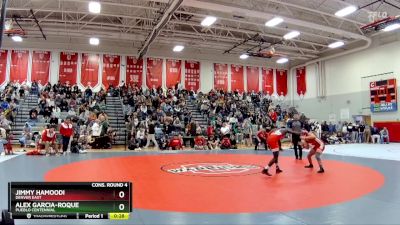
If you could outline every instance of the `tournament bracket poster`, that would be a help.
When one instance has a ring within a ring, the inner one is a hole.
[[[396,79],[387,79],[389,80],[385,80],[370,82],[370,96],[371,102],[370,104],[371,112],[388,112],[397,111],[397,88]]]

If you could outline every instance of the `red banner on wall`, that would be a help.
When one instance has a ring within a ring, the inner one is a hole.
[[[136,57],[131,56],[127,56],[126,76],[126,82],[127,84],[131,84],[138,87],[142,87],[142,83],[143,65],[143,59],[138,60]]]
[[[231,90],[234,91],[243,92],[244,90],[244,71],[243,66],[239,65],[233,65],[232,63],[231,68]]]
[[[197,92],[199,90],[200,86],[200,62],[196,61],[185,61],[185,87],[188,91],[189,90]]]
[[[263,68],[262,69],[262,89],[266,94],[271,95],[274,93],[274,82],[273,73],[273,69]]]
[[[10,77],[10,81],[17,81],[20,83],[27,80],[28,64],[29,55],[29,51],[27,50],[12,50],[11,53]]]
[[[4,83],[6,81],[6,77],[7,61],[8,50],[0,50],[0,85]]]
[[[250,92],[254,91],[255,92],[259,92],[259,68],[257,67],[248,66],[246,67],[247,77],[247,91]]]
[[[288,89],[287,88],[287,70],[282,70],[276,69],[276,74],[277,88],[277,92],[278,96],[286,96],[287,94]]]
[[[107,90],[109,86],[111,86],[115,87],[119,86],[120,74],[120,67],[121,57],[118,55],[114,55],[104,54],[103,57],[103,66],[102,81],[103,87],[104,85]]]
[[[50,61],[51,55],[50,51],[33,51],[32,56],[32,62],[31,77],[31,81],[36,81],[40,84],[44,85],[45,84],[49,81],[49,77]]]
[[[300,67],[302,68],[297,68],[296,71],[297,89],[297,94],[300,95],[305,95],[306,91],[307,91],[306,84],[306,68],[304,67]]]
[[[222,90],[227,91],[228,89],[228,64],[224,64],[214,63],[214,89],[218,90]]]
[[[86,86],[95,87],[99,82],[98,76],[99,72],[99,60],[100,58],[98,54],[93,54],[83,53],[82,56],[81,77],[81,84],[86,87]]]
[[[146,84],[148,88],[157,88],[162,86],[162,66],[163,60],[158,58],[149,58],[147,59]]]
[[[181,60],[177,60],[167,59],[166,64],[166,84],[167,88],[170,88],[175,86],[176,84],[181,82]]]
[[[61,52],[60,55],[59,76],[59,81],[64,84],[68,82],[71,86],[76,84],[77,76],[78,57],[78,53],[66,52]]]

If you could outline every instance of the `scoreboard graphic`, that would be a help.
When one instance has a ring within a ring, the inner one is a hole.
[[[9,206],[8,211],[11,219],[128,219],[132,208],[131,198],[132,194],[132,186],[130,182],[115,182],[69,183],[57,182],[53,183],[43,182],[11,182],[9,185]]]
[[[385,80],[370,82],[370,100],[371,98],[370,104],[371,112],[388,112],[397,111],[398,106],[397,105],[397,88],[396,79],[387,79],[389,80]]]

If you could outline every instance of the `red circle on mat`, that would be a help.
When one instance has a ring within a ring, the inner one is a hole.
[[[232,165],[264,165],[272,156],[227,154],[215,155],[204,155],[180,154],[178,155],[159,155],[118,157],[90,160],[77,162],[58,167],[48,172],[45,176],[46,181],[80,182],[109,181],[133,181],[133,204],[134,208],[153,210],[204,213],[246,213],[288,211],[320,207],[352,200],[377,190],[384,184],[384,175],[368,167],[332,160],[324,160],[326,174],[316,174],[317,169],[304,169],[305,161],[296,161],[291,157],[280,157],[280,165],[284,172],[270,178],[260,173],[249,173],[245,175],[223,176],[184,176],[164,171],[162,167],[166,165],[173,165],[207,163],[226,163]]]

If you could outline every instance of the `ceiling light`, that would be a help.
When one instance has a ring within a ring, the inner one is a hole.
[[[99,2],[95,1],[90,1],[89,4],[89,12],[98,14],[99,13],[101,12],[101,4]]]
[[[284,39],[287,40],[292,39],[300,35],[300,32],[296,31],[292,31],[288,33],[283,36]]]
[[[334,49],[332,48],[337,48],[343,46],[344,44],[344,42],[342,41],[338,41],[333,43],[332,43],[328,45],[328,47]]]
[[[241,56],[240,54],[240,59],[245,59],[249,58],[249,55],[247,54],[242,54]]]
[[[394,24],[387,25],[383,30],[383,31],[387,32],[395,30],[400,28],[400,23],[392,23]]]
[[[93,37],[91,38],[90,38],[89,42],[91,45],[95,45],[95,46],[99,45],[99,41],[100,42],[98,38]]]
[[[346,7],[336,12],[335,15],[338,17],[344,17],[353,13],[353,12],[357,11],[358,8],[355,6],[349,6],[347,7]]]
[[[23,41],[22,37],[17,35],[18,36],[12,36],[12,40],[16,42],[22,42]]]
[[[215,23],[215,21],[218,19],[215,17],[211,16],[207,16],[201,23],[202,26],[208,27]]]
[[[276,63],[281,64],[287,63],[289,60],[286,58],[281,58],[277,60]]]
[[[181,52],[184,48],[184,46],[180,45],[176,45],[173,49],[174,52]]]
[[[282,18],[278,17],[274,17],[274,18],[270,20],[265,23],[265,26],[269,27],[273,27],[283,22],[284,20]]]

